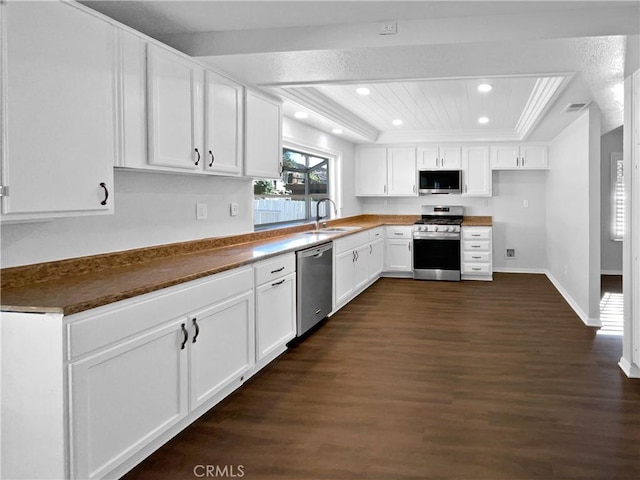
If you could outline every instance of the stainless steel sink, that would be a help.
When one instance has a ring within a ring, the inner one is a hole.
[[[305,234],[323,234],[342,233],[361,229],[361,227],[350,226],[352,227],[328,227],[320,229],[303,232]]]

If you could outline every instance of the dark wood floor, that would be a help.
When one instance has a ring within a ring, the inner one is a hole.
[[[423,282],[399,279],[382,279],[328,321],[320,330],[290,351],[127,475],[126,479],[193,479],[195,465],[236,466],[246,479],[376,479],[385,480],[408,479],[640,479],[640,381],[627,379],[616,365],[622,351],[620,337],[602,337],[583,324],[544,275],[496,274],[494,282]]]

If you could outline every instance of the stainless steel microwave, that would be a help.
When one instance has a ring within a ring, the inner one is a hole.
[[[461,170],[419,170],[419,194],[461,194]]]

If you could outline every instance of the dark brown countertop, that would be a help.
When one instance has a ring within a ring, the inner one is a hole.
[[[292,252],[344,236],[384,225],[412,225],[419,215],[361,215],[327,222],[329,226],[358,226],[358,230],[334,234],[306,234],[302,232],[313,229],[312,225],[301,226],[226,237],[221,237],[145,248],[4,269],[0,270],[2,311],[53,313],[69,315],[232,269],[284,253]]]
[[[492,226],[492,216],[464,216],[462,226]]]

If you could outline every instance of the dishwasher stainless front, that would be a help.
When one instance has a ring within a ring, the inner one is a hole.
[[[330,242],[304,250],[298,251],[296,255],[297,267],[297,336],[301,336],[328,315],[332,310],[332,275],[333,263],[332,254],[334,245]]]

